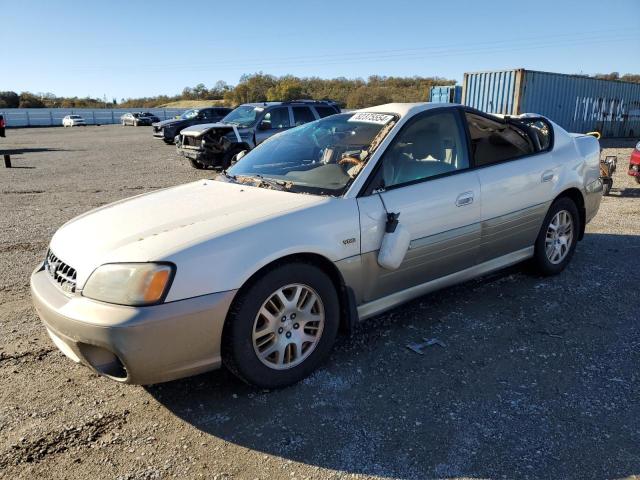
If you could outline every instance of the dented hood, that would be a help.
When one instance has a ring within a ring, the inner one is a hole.
[[[196,137],[198,137],[213,129],[218,128],[222,128],[232,130],[237,133],[237,129],[234,125],[218,122],[216,123],[211,123],[195,125],[186,128],[180,131],[181,135]]]
[[[326,201],[323,197],[286,192],[212,180],[203,180],[153,192],[127,199],[90,211],[66,223],[53,236],[50,247],[57,257],[77,270],[78,287],[82,288],[89,275],[99,266],[106,263],[170,260],[173,255],[195,245],[295,210],[308,207]]]

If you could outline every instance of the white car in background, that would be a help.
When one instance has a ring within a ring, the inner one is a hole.
[[[86,126],[86,123],[83,117],[79,115],[75,114],[71,115],[68,115],[64,117],[62,121],[62,125],[65,127],[82,126]]]
[[[568,264],[587,224],[596,214],[602,197],[598,141],[590,136],[570,134],[544,117],[528,115],[500,118],[458,104],[390,104],[327,117],[280,133],[261,143],[214,180],[202,180],[142,195],[93,210],[65,224],[53,236],[46,259],[31,275],[33,303],[54,343],[71,359],[119,382],[147,384],[170,380],[225,366],[245,381],[264,388],[283,387],[308,376],[328,355],[339,330],[432,291],[529,259],[544,276],[560,273]]]

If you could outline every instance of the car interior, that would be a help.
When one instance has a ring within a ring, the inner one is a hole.
[[[261,123],[261,127],[268,129],[276,129],[285,128],[290,126],[289,113],[288,108],[284,107],[282,108],[276,108],[266,113]]]
[[[453,113],[446,113],[431,115],[417,120],[407,126],[399,135],[398,140],[384,156],[382,163],[382,174],[384,185],[388,187],[442,174],[469,167],[466,150],[456,117]]]
[[[512,125],[491,120],[471,113],[466,113],[471,141],[471,148],[476,166],[482,166],[533,153],[537,150],[531,137],[523,130]]]

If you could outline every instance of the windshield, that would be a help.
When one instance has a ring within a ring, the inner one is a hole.
[[[189,119],[193,118],[197,116],[199,111],[200,110],[189,110],[183,113],[180,117],[180,118],[185,119]]]
[[[223,122],[232,124],[243,127],[249,127],[255,122],[257,117],[265,108],[247,105],[237,107],[222,119]]]
[[[326,195],[341,195],[347,186],[359,173],[377,147],[395,124],[396,119],[395,115],[362,113],[339,114],[324,118],[278,134],[265,141],[238,161],[221,180],[233,181],[254,182],[259,186]]]

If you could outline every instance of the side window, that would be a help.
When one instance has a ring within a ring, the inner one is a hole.
[[[394,142],[384,154],[381,160],[382,164],[381,175],[385,188],[396,186],[443,174],[465,169],[469,167],[465,138],[459,117],[455,111],[447,111],[440,113],[426,113],[409,122],[399,133]]]
[[[294,126],[298,126],[316,120],[311,110],[307,107],[293,107]]]
[[[261,123],[262,126],[267,129],[277,129],[290,127],[289,112],[287,107],[279,107],[271,110],[265,114]]]
[[[320,118],[324,118],[328,116],[333,115],[337,113],[332,107],[324,106],[315,106],[316,111],[320,117]]]
[[[512,125],[490,119],[470,113],[465,113],[469,129],[472,152],[476,166],[488,165],[534,153],[536,149],[531,137],[524,130]]]

